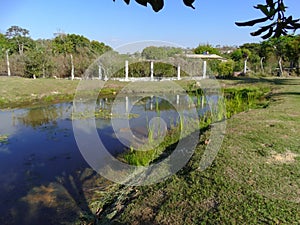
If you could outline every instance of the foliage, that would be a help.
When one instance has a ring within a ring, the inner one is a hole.
[[[143,57],[150,60],[160,60],[175,56],[177,54],[181,54],[183,53],[182,49],[173,47],[162,47],[151,46],[144,48],[141,54],[142,56]]]
[[[46,77],[46,72],[50,73],[52,65],[49,59],[49,55],[47,53],[47,48],[43,45],[42,44],[37,42],[35,48],[32,49],[26,53],[25,62],[25,77],[30,77],[28,78],[37,77],[42,77],[40,76]]]
[[[27,36],[29,35],[29,31],[27,29],[19,27],[20,26],[12,26],[6,30],[6,36],[12,44],[11,47],[12,47],[11,51],[18,51],[20,55],[22,55],[24,51],[24,48],[32,46],[33,41],[28,37]]]
[[[221,62],[219,63],[217,69],[218,75],[221,76],[232,76],[234,67],[234,62],[231,60],[227,60],[229,61]]]
[[[219,50],[215,48],[208,44],[204,45],[200,45],[193,50],[195,54],[215,54],[219,55],[220,54]]]
[[[256,31],[251,33],[252,36],[256,36],[263,35],[261,36],[263,39],[267,39],[271,37],[279,37],[282,35],[287,35],[289,29],[294,31],[300,28],[299,19],[295,19],[291,16],[285,16],[286,8],[283,0],[278,0],[274,2],[274,0],[266,0],[266,4],[258,4],[253,8],[259,9],[264,15],[264,17],[245,22],[236,22],[236,25],[241,26],[253,26],[259,23],[263,23],[269,20],[272,23],[261,27]]]
[[[1,58],[5,55],[6,51],[10,49],[11,48],[10,43],[8,40],[5,35],[0,33],[0,57]]]
[[[236,26],[253,26],[259,23],[263,23],[267,21],[271,21],[271,24],[266,25],[261,27],[256,31],[251,33],[252,36],[257,36],[262,35],[261,37],[264,39],[269,39],[273,34],[273,37],[278,37],[282,35],[287,35],[289,30],[295,31],[300,28],[300,22],[299,24],[300,19],[295,19],[291,16],[286,17],[285,13],[287,8],[284,3],[284,0],[266,0],[266,4],[259,4],[253,7],[256,9],[259,9],[264,15],[264,17],[245,22],[236,22]],[[149,3],[152,7],[152,9],[156,12],[160,11],[164,6],[164,0],[134,0],[139,4],[145,6]],[[185,5],[195,9],[193,4],[196,0],[182,0]],[[128,4],[130,3],[130,0],[123,0]]]
[[[148,2],[152,7],[152,9],[156,12],[160,11],[164,6],[164,0],[134,0],[139,4],[140,4],[144,6],[147,6]],[[192,5],[195,0],[183,0],[183,2],[185,5],[190,7],[194,9],[194,6]],[[124,0],[124,3],[125,1],[128,5],[130,2],[130,0]],[[116,0],[112,0],[114,1]]]

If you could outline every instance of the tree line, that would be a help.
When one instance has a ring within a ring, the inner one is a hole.
[[[237,74],[246,75],[247,73],[265,76],[276,75],[276,76],[291,75],[300,75],[299,58],[300,60],[300,35],[286,35],[288,36],[273,37],[259,43],[247,43],[242,45],[237,48],[232,48],[231,51],[222,51],[222,49],[214,48],[209,45],[201,45],[194,49],[195,54],[205,51],[213,52],[222,56],[227,60],[222,62],[221,61],[211,60],[208,63],[210,68],[215,75],[226,76],[230,76]]]
[[[17,26],[11,26],[4,35],[0,33],[0,75],[12,75],[30,78],[35,77],[51,77],[55,76],[59,78],[72,77],[70,78],[81,77],[83,73],[94,60],[105,52],[111,50],[111,47],[101,42],[93,40],[91,41],[82,35],[58,33],[53,39],[42,39],[34,40],[30,38],[28,30]]]
[[[270,38],[260,43],[247,43],[237,47],[214,47],[208,44],[200,45],[197,47],[189,50],[175,47],[159,47],[151,46],[144,48],[142,52],[137,52],[130,55],[130,57],[144,59],[145,61],[137,62],[129,65],[129,77],[145,77],[150,76],[150,64],[146,61],[155,61],[155,66],[154,75],[159,76],[174,77],[177,73],[177,67],[163,63],[164,60],[170,58],[180,55],[184,56],[186,52],[197,54],[215,54],[220,55],[226,60],[208,60],[208,68],[211,74],[219,76],[231,76],[235,74],[241,74],[245,75],[251,73],[262,75],[277,75],[281,76],[285,74],[294,75],[299,75],[300,40],[300,36],[287,35],[274,38]],[[42,39],[34,40],[30,38],[28,30],[17,26],[11,26],[4,35],[0,33],[0,75],[11,75],[32,78],[45,77],[69,78],[82,77],[87,68],[100,56],[107,51],[112,51],[112,48],[102,42],[91,40],[81,35],[59,33],[52,39]],[[125,70],[123,68],[114,74],[115,77],[124,77]],[[128,55],[124,55],[124,62],[128,58]],[[182,76],[187,76],[186,72],[182,71]],[[118,58],[122,58],[121,54],[114,52],[114,54],[119,54]]]

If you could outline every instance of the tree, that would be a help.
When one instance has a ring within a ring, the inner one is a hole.
[[[87,38],[81,35],[73,34],[65,34],[61,33],[56,36],[53,40],[52,44],[52,48],[53,54],[59,57],[63,57],[62,61],[58,64],[63,68],[58,72],[64,76],[67,74],[71,74],[71,79],[74,79],[76,73],[77,76],[82,76],[84,72],[94,59],[105,52],[111,50],[112,48],[104,44],[97,41],[91,41]],[[66,62],[66,56],[68,56],[68,62],[63,65],[62,66],[63,62]]]
[[[289,30],[295,31],[300,28],[300,22],[299,24],[300,19],[295,19],[291,16],[285,16],[286,11],[286,7],[283,0],[266,0],[266,4],[259,4],[253,7],[259,10],[264,14],[264,17],[245,22],[236,22],[236,26],[253,26],[259,23],[270,21],[272,23],[261,27],[256,31],[251,33],[252,36],[256,36],[263,35],[261,36],[263,39],[267,39],[272,36],[274,37],[278,37],[282,35],[287,35]],[[164,6],[164,0],[134,0],[139,4],[145,6],[149,3],[152,7],[152,9],[156,12],[160,11]],[[194,4],[195,0],[183,0],[184,4],[194,9],[193,2]],[[125,4],[130,4],[130,0],[124,0]],[[266,34],[262,34],[266,32]]]
[[[64,55],[69,54],[70,58],[71,66],[71,79],[73,80],[75,77],[75,73],[73,53],[77,52],[78,51],[78,47],[75,45],[77,44],[81,46],[85,46],[86,43],[87,45],[87,40],[81,36],[73,34],[67,34],[69,35],[61,34],[55,38],[53,42],[53,49],[54,53],[63,53]]]
[[[28,77],[41,77],[45,78],[46,76],[46,71],[50,69],[51,67],[51,62],[49,55],[50,55],[49,42],[48,40],[39,40],[35,42],[35,47],[26,52],[25,63],[25,76]]]
[[[260,51],[261,49],[261,44],[259,43],[247,43],[240,46],[240,48],[249,50],[250,54],[248,55],[249,63],[250,61],[252,68],[253,66],[255,72],[257,72],[259,64],[259,62],[263,63],[262,62],[264,56],[262,55]]]
[[[232,76],[234,67],[234,62],[231,60],[229,60],[225,62],[220,62],[217,67],[217,69],[218,75],[225,76]]]
[[[299,76],[299,67],[300,49],[300,37],[299,35],[294,37],[292,36],[288,36],[284,37],[284,56],[289,62],[291,71],[293,69],[291,68],[296,68],[296,72]]]
[[[164,59],[166,58],[175,56],[177,54],[182,54],[182,49],[173,47],[162,47],[151,46],[144,48],[141,55],[147,59],[152,60],[157,60]]]
[[[264,14],[264,17],[245,22],[236,22],[236,25],[241,26],[253,26],[259,23],[263,23],[267,21],[271,21],[271,24],[266,25],[260,27],[257,31],[250,33],[252,36],[256,36],[263,35],[261,36],[263,39],[267,39],[271,37],[279,37],[283,35],[287,35],[289,30],[295,31],[300,28],[300,22],[299,24],[300,19],[295,19],[291,16],[286,17],[285,13],[287,8],[284,3],[284,0],[278,0],[274,2],[274,0],[266,0],[266,4],[259,4],[253,7],[259,10]]]
[[[90,44],[91,46],[91,50],[92,50],[94,54],[98,55],[102,55],[104,53],[108,51],[111,51],[112,49],[111,47],[107,46],[102,42],[101,43],[97,41],[93,40],[93,42],[92,40]]]
[[[247,72],[247,62],[251,54],[250,50],[249,50],[245,48],[239,48],[232,52],[230,57],[240,66],[236,67],[235,66],[235,70],[239,70],[241,69],[240,65],[242,62],[243,59],[243,70],[244,76]]]
[[[277,75],[282,76],[283,74],[283,68],[282,63],[284,55],[285,47],[285,41],[284,37],[279,37],[281,38],[271,38],[269,41],[270,44],[273,48],[278,61],[279,70],[279,74]]]
[[[7,38],[2,34],[0,34],[0,46],[2,46],[2,48],[0,50],[0,55],[2,58],[4,54],[5,55],[7,68],[7,75],[10,76],[11,76],[10,63],[9,59],[10,43],[9,43]]]
[[[18,26],[12,26],[7,30],[6,35],[6,37],[12,41],[12,43],[16,43],[18,47],[18,51],[20,55],[22,55],[24,51],[24,48],[25,44],[29,42],[28,38],[29,32],[27,29],[22,28]]]
[[[220,54],[219,50],[215,48],[208,44],[204,45],[200,45],[193,50],[195,54],[218,54],[218,55]]]

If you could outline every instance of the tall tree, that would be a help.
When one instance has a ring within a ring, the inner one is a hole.
[[[75,53],[78,48],[76,48],[76,44],[78,43],[77,39],[79,39],[75,34],[71,35],[70,34],[66,35],[64,34],[60,34],[54,39],[53,44],[53,49],[54,53],[62,53],[65,55],[67,55],[68,54],[70,58],[71,68],[71,78],[72,80],[75,78],[74,71],[74,62],[73,53]]]
[[[7,73],[8,76],[11,76],[10,64],[9,57],[10,48],[10,44],[8,40],[5,36],[6,35],[4,35],[0,33],[0,44],[1,48],[0,51],[0,55],[1,57],[5,56],[6,59]]]
[[[25,45],[28,41],[29,31],[26,29],[22,28],[18,26],[11,26],[11,27],[7,29],[6,33],[6,37],[10,39],[11,41],[17,45],[19,54],[22,55],[24,51],[24,47]]]

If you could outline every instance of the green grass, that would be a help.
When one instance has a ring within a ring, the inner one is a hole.
[[[211,166],[203,172],[198,170],[199,163],[206,146],[201,143],[209,137],[209,131],[203,134],[194,154],[188,164],[175,175],[163,182],[150,186],[130,188],[120,187],[123,191],[128,190],[127,194],[118,200],[117,208],[112,205],[106,205],[105,209],[99,216],[99,224],[107,220],[106,215],[114,211],[114,217],[109,219],[111,224],[241,224],[300,224],[300,218],[300,140],[299,136],[300,130],[300,79],[266,79],[262,80],[240,79],[232,81],[221,81],[227,87],[272,88],[269,106],[255,109],[250,109],[246,111],[232,116],[227,122],[227,130],[223,144],[216,158]]]
[[[34,105],[45,104],[49,104],[69,101],[73,100],[79,82],[78,80],[56,79],[31,79],[15,77],[0,77],[0,109],[11,108],[26,107]],[[104,87],[101,91],[101,95],[113,95],[122,88],[125,84],[120,82],[112,81],[106,82]],[[94,90],[90,89],[85,91],[85,96],[93,95]],[[98,92],[98,87],[95,87],[97,90]]]

